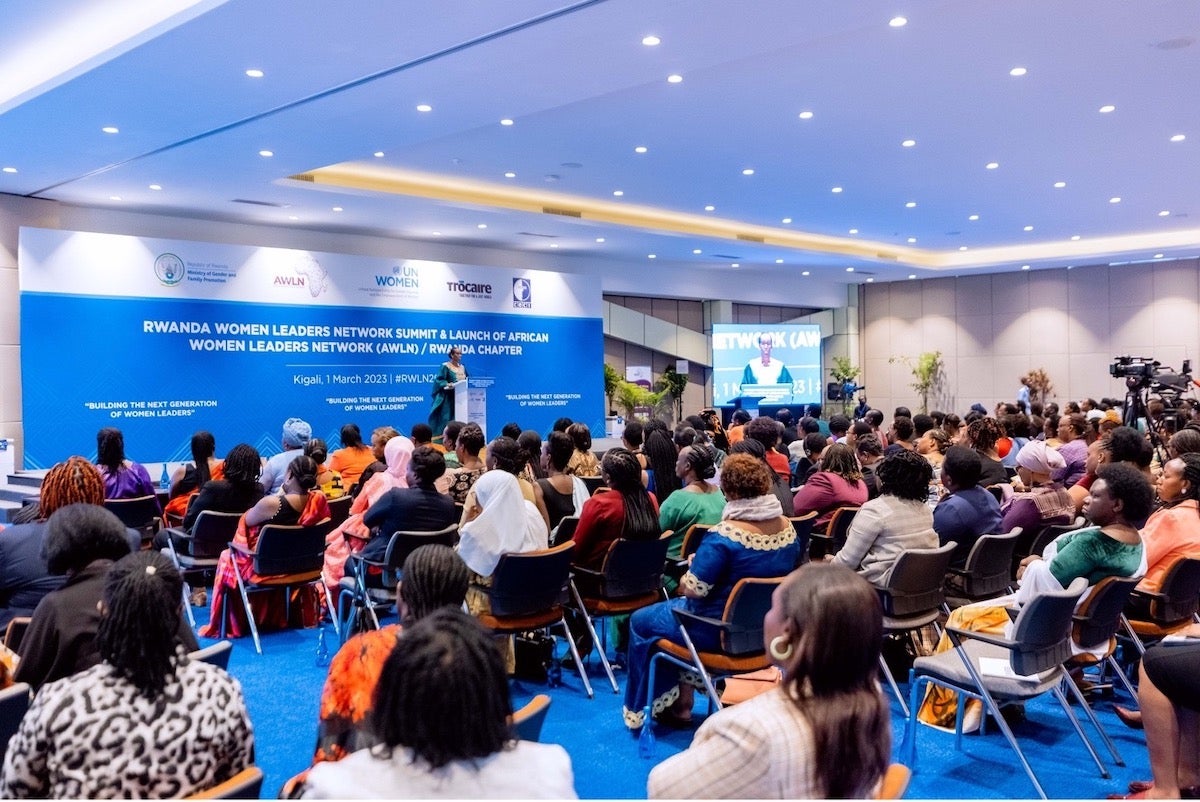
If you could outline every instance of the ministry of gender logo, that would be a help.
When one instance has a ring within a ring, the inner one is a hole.
[[[532,299],[531,282],[528,278],[513,278],[512,290],[513,304],[514,308],[519,308],[530,309]]]
[[[163,253],[154,260],[154,271],[157,278],[163,285],[172,286],[179,284],[183,280],[186,271],[183,260],[175,254],[169,253]]]

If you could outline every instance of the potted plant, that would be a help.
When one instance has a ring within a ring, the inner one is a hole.
[[[1044,368],[1039,368],[1028,371],[1021,380],[1029,387],[1031,403],[1045,402],[1050,396],[1053,390],[1053,386],[1050,378]]]
[[[689,380],[688,376],[677,371],[674,365],[668,365],[660,379],[661,388],[673,402],[676,414],[675,421],[681,421],[683,417],[682,394]]]
[[[928,396],[941,382],[944,365],[940,351],[933,352],[923,352],[914,358],[906,356],[889,358],[890,364],[900,360],[909,367],[914,380],[910,385],[919,395],[921,399],[920,412],[928,413]]]
[[[617,390],[619,384],[622,380],[620,374],[610,364],[604,363],[604,392],[608,402],[608,415],[615,415],[614,402],[614,396]]]
[[[848,357],[838,356],[833,358],[833,366],[829,371],[832,379],[843,388],[848,384],[853,384],[861,371],[859,367],[853,365]],[[844,415],[849,415],[851,397],[843,391],[842,402],[842,410]]]

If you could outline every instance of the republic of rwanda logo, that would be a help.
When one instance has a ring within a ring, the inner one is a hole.
[[[531,309],[531,283],[529,279],[523,278],[514,278],[512,288],[513,304],[514,308],[518,308]]]
[[[169,253],[160,254],[154,261],[154,274],[163,285],[172,286],[179,284],[183,280],[186,271],[183,260],[175,254]]]

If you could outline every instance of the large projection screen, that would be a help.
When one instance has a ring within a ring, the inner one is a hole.
[[[822,392],[820,328],[817,324],[714,324],[712,336],[713,368],[713,402],[715,406],[730,406],[743,396],[767,397],[766,403],[790,405],[820,404]]]

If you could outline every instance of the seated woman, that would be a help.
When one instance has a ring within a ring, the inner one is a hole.
[[[543,462],[547,476],[537,481],[542,493],[543,501],[546,507],[551,531],[555,530],[565,516],[579,516],[590,494],[582,480],[565,472],[566,466],[575,449],[569,436],[561,432],[552,432],[546,442],[543,455]]]
[[[32,522],[7,527],[0,536],[0,631],[4,630],[13,617],[32,615],[39,602],[48,594],[64,585],[64,577],[49,570],[46,563],[45,548],[49,527],[48,520],[57,510],[72,504],[89,504],[102,508],[104,500],[104,483],[95,466],[84,457],[73,456],[51,468],[43,479],[39,502],[35,506],[38,515]],[[135,541],[140,545],[140,534]]]
[[[464,504],[473,485],[487,468],[479,456],[485,445],[485,440],[481,427],[475,423],[468,423],[461,428],[455,440],[455,453],[459,466],[447,472],[438,484],[439,491],[448,494],[456,504]]]
[[[346,520],[330,532],[326,539],[326,550],[322,577],[327,587],[334,587],[343,576],[345,563],[351,553],[359,551],[371,537],[371,531],[363,521],[363,516],[370,507],[391,489],[408,487],[408,466],[414,449],[412,441],[403,435],[398,435],[389,439],[383,447],[383,455],[386,462],[386,470],[372,474],[366,482],[366,487],[354,498]]]
[[[1107,576],[1129,577],[1141,575],[1145,570],[1145,555],[1137,526],[1149,515],[1153,501],[1153,489],[1139,470],[1125,463],[1101,465],[1084,509],[1093,526],[1065,533],[1047,546],[1042,556],[1031,555],[1023,560],[1017,574],[1019,585],[1017,594],[961,607],[951,614],[947,625],[969,630],[1001,634],[1010,626],[1009,608],[1021,606],[1042,590],[1063,591],[1077,578],[1086,577],[1091,587]],[[931,687],[917,717],[922,721],[937,727],[953,728],[956,714],[956,694],[943,688]],[[966,710],[973,720],[964,729],[971,730],[978,726],[979,705],[975,703]],[[1090,653],[1102,655],[1109,646],[1106,642],[1096,649],[1084,649],[1072,643],[1075,654]],[[952,647],[944,635],[938,645],[938,652]],[[1079,601],[1087,598],[1090,588]]]
[[[103,595],[104,577],[112,563],[131,552],[129,530],[110,512],[99,506],[75,503],[58,509],[48,521],[45,550],[47,568],[52,573],[66,576],[63,586],[44,597],[38,605],[21,643],[21,658],[14,676],[15,682],[28,682],[35,692],[44,684],[80,672],[97,664],[101,660],[95,642],[100,620],[99,603]],[[177,638],[190,650],[197,648],[195,636],[185,624],[179,624]],[[178,606],[180,596],[178,592],[174,600]]]
[[[543,519],[531,502],[523,496],[516,477],[505,470],[489,470],[475,484],[472,491],[473,503],[465,508],[460,530],[459,554],[472,572],[472,584],[467,597],[468,608],[474,613],[485,612],[489,609],[489,600],[480,587],[489,586],[495,568],[503,554],[533,551],[547,548],[547,532]]]
[[[880,603],[872,587],[846,568],[816,563],[793,572],[773,594],[771,607],[764,619],[764,647],[782,674],[782,682],[769,691],[712,715],[698,730],[689,748],[653,768],[647,781],[650,799],[741,798],[833,799],[873,797],[890,761],[889,709],[878,685],[878,657],[883,635]]]
[[[1065,462],[1057,452],[1049,448],[1041,441],[1031,441],[1017,454],[1017,466],[1018,476],[1028,492],[1014,494],[1003,515],[999,531],[1009,532],[1017,525],[1032,536],[1047,526],[1071,523],[1075,515],[1075,506],[1070,494],[1062,485],[1051,480],[1052,473],[1065,466]]]
[[[671,609],[679,607],[700,615],[720,618],[732,589],[741,578],[787,576],[801,556],[795,532],[772,491],[773,472],[765,462],[747,454],[732,454],[722,463],[721,486],[727,500],[721,523],[712,528],[701,544],[681,582],[683,597],[646,607],[631,615],[628,674],[623,710],[625,725],[635,731],[648,724],[646,711],[667,725],[685,725],[690,722],[694,687],[681,683],[681,674],[668,664],[662,663],[656,672],[657,687],[649,688],[649,663],[654,645],[660,637],[680,642],[679,629]],[[698,649],[711,649],[717,644],[712,630],[698,630],[694,639]]]
[[[525,464],[531,457],[513,438],[502,436],[492,441],[487,450],[486,465],[488,471],[499,470],[513,475],[517,480],[522,496],[531,503],[541,516],[547,535],[549,530],[549,518],[540,486],[525,479],[522,475]],[[477,511],[478,503],[475,498],[475,492],[473,487],[464,503],[463,521],[467,520],[473,508]]]
[[[978,452],[981,458],[982,472],[979,484],[985,487],[992,485],[1009,483],[1008,473],[1000,459],[997,448],[997,443],[1004,434],[1004,429],[994,418],[984,417],[971,422],[966,428],[967,444]]]
[[[234,541],[252,551],[256,549],[261,528],[266,524],[311,526],[327,519],[330,511],[325,497],[316,487],[317,465],[311,458],[301,455],[290,462],[280,494],[265,497],[242,516]],[[257,593],[250,597],[250,611],[242,611],[242,605],[236,602],[226,605],[227,637],[240,637],[247,632],[245,614],[252,614],[259,629],[269,628],[280,629],[288,625],[281,589],[279,593]],[[221,637],[220,621],[225,593],[238,593],[236,573],[240,571],[243,581],[256,582],[260,577],[254,573],[252,559],[240,559],[235,567],[230,550],[226,549],[220,555],[215,572],[209,623],[199,630],[202,637]]]
[[[442,607],[461,608],[466,596],[470,574],[469,569],[453,549],[439,544],[429,544],[414,550],[403,563],[403,580],[398,586],[397,607],[401,623],[354,635],[339,650],[331,662],[321,699],[317,746],[314,762],[336,761],[355,751],[375,745],[376,741],[368,722],[372,700],[384,664],[400,637],[403,627],[409,627]]]
[[[264,492],[258,481],[261,470],[261,458],[259,452],[249,444],[242,443],[233,447],[228,453],[223,463],[223,478],[211,480],[203,485],[189,507],[183,522],[183,530],[190,533],[200,512],[207,510],[240,514],[246,512],[263,498]]]
[[[646,488],[658,499],[660,504],[665,502],[673,493],[681,489],[681,484],[675,468],[678,458],[678,453],[669,434],[657,427],[646,431],[643,451],[648,463]]]
[[[380,674],[370,721],[375,744],[335,762],[321,762],[312,768],[306,781],[305,798],[445,798],[468,799],[503,798],[576,798],[570,759],[561,746],[518,740],[511,728],[512,709],[504,664],[488,633],[472,618],[453,608],[441,608],[407,628],[387,659]]]
[[[875,471],[880,487],[880,496],[863,504],[850,525],[845,545],[835,554],[826,558],[856,571],[875,587],[886,585],[896,561],[903,552],[912,549],[929,549],[939,547],[938,535],[933,528],[933,514],[926,502],[933,470],[928,461],[914,451],[900,450],[884,458]]]
[[[347,490],[355,485],[364,470],[375,461],[376,457],[371,448],[363,443],[361,431],[355,423],[347,423],[340,430],[341,448],[334,451],[329,455],[329,469],[341,475],[343,487]]]
[[[385,445],[392,439],[401,436],[400,432],[390,426],[382,426],[373,430],[371,440],[371,449],[374,460],[362,469],[357,482],[350,486],[350,495],[356,499],[369,481],[375,474],[385,472],[387,468]]]
[[[239,683],[219,667],[190,659],[179,646],[177,634],[182,624],[180,601],[182,579],[168,558],[155,551],[142,551],[120,558],[104,576],[95,640],[99,664],[41,688],[6,753],[0,792],[5,798],[179,798],[223,782],[253,764],[254,737]]]
[[[1136,589],[1149,593],[1158,593],[1170,565],[1180,558],[1200,558],[1200,454],[1186,453],[1167,462],[1157,483],[1157,495],[1163,506],[1150,515],[1141,531],[1142,541],[1146,551],[1147,571]],[[1149,610],[1141,605],[1145,597],[1135,596],[1127,612],[1138,618],[1149,618]]]
[[[811,475],[806,483],[796,491],[794,498],[794,514],[800,516],[814,511],[819,514],[813,525],[815,531],[824,531],[835,510],[843,506],[860,506],[868,500],[868,489],[853,448],[845,443],[835,443],[824,450],[817,472]]]
[[[97,466],[104,481],[106,499],[125,499],[156,495],[155,486],[146,469],[138,463],[125,459],[123,433],[118,428],[106,427],[97,432]]]
[[[456,524],[458,516],[454,502],[448,497],[437,492],[435,482],[445,471],[444,457],[433,447],[427,445],[416,448],[412,453],[407,470],[407,487],[395,487],[383,493],[363,516],[362,523],[373,532],[371,539],[363,546],[361,553],[365,559],[381,563],[385,558],[387,547],[392,535],[397,531],[434,532]]]
[[[586,424],[580,423],[571,423],[566,432],[573,442],[574,452],[565,471],[570,475],[591,477],[600,475],[600,462],[591,451],[592,441],[590,430]]]
[[[325,465],[328,454],[327,446],[324,440],[319,438],[311,438],[303,447],[304,454],[312,458],[318,467],[317,476],[317,486],[329,501],[346,495],[341,475]]]
[[[522,478],[529,482],[534,483],[548,476],[540,456],[543,450],[543,442],[539,433],[534,430],[528,429],[520,432],[516,439],[519,446],[531,456],[521,474]]]
[[[951,444],[949,438],[941,428],[935,428],[926,431],[917,441],[916,446],[917,452],[926,458],[935,469],[941,467],[945,455]]]
[[[164,507],[164,514],[178,520],[184,518],[190,501],[208,481],[223,478],[223,462],[215,458],[215,439],[211,433],[206,431],[198,431],[191,438],[191,450],[193,462],[182,466],[175,471],[170,480],[169,500]]]
[[[585,502],[573,539],[576,544],[572,562],[579,567],[598,570],[602,565],[610,545],[619,538],[635,540],[653,540],[659,538],[659,509],[656,501],[641,483],[641,470],[634,454],[622,448],[613,448],[607,452],[602,462],[602,475],[611,492],[595,494]]]
[[[708,481],[716,475],[716,451],[711,445],[692,445],[681,450],[676,465],[676,475],[683,484],[681,490],[672,494],[659,508],[659,527],[661,531],[673,530],[667,555],[669,559],[678,559],[686,532],[695,524],[713,525],[719,522],[727,500],[719,488]]]

